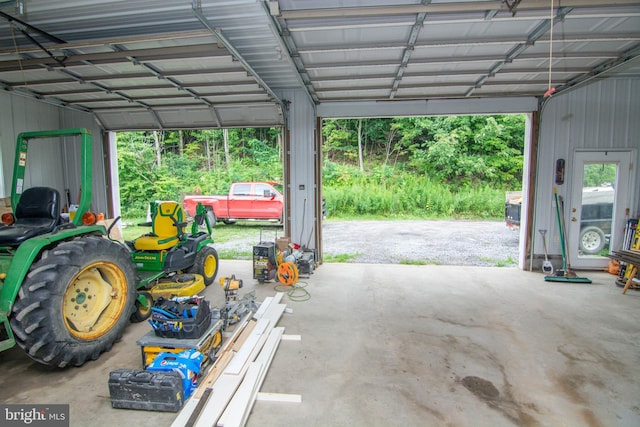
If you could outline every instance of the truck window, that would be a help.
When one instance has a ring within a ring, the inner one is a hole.
[[[255,184],[255,194],[253,195],[260,197],[265,197],[265,195],[268,195],[274,192],[272,189],[269,185],[265,184]]]
[[[233,188],[233,195],[236,196],[248,196],[250,195],[251,185],[250,183],[246,184],[235,184]]]

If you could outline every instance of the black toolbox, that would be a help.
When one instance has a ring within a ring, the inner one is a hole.
[[[148,371],[125,369],[118,369],[109,373],[109,389],[111,401],[113,408],[171,412],[178,412],[184,403],[184,395],[181,375],[177,372],[169,371]]]
[[[179,300],[167,299],[160,297],[154,303],[150,323],[153,328],[156,335],[165,338],[192,339],[200,338],[210,326],[212,314],[208,301],[201,297],[184,298]]]

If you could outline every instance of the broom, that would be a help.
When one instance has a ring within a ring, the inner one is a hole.
[[[549,275],[544,277],[544,281],[555,282],[586,283],[592,283],[591,279],[578,277],[577,275],[570,270],[570,266],[567,260],[568,253],[567,255],[568,248],[565,230],[564,215],[561,215],[560,210],[561,196],[559,202],[559,197],[557,193],[557,190],[554,186],[554,196],[556,204],[556,211],[560,237],[562,260],[562,269],[557,271],[555,275]],[[562,209],[564,214],[564,206],[563,204]]]

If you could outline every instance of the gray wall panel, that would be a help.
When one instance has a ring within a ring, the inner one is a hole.
[[[564,197],[567,206],[571,204],[571,176],[573,169],[573,156],[576,150],[602,149],[623,150],[631,148],[633,168],[631,172],[632,193],[631,214],[637,217],[639,213],[640,171],[638,167],[640,160],[640,78],[612,78],[604,80],[599,80],[578,89],[552,97],[542,109],[541,117],[537,171],[534,227],[535,239],[534,253],[538,256],[543,254],[542,240],[537,230],[548,229],[548,249],[551,254],[561,254],[553,198],[553,187],[557,187],[559,194]],[[565,184],[556,186],[554,182],[555,172],[555,163],[558,158],[566,159]]]
[[[93,209],[98,212],[106,212],[106,191],[102,131],[90,114],[63,108],[7,92],[0,92],[0,139],[2,179],[0,190],[2,198],[10,196],[11,190],[16,138],[20,132],[83,127],[91,130],[93,138]],[[79,190],[79,160],[79,144],[72,138],[60,144],[47,144],[46,140],[35,150],[29,150],[29,167],[25,182],[25,186],[47,185],[58,189],[64,197],[65,188],[70,188],[73,204],[77,201]]]
[[[3,197],[10,197],[15,150],[15,144],[17,136],[20,132],[50,129],[57,128],[59,119],[58,114],[58,108],[32,99],[5,92],[0,92],[1,117],[0,128],[0,144],[2,151]],[[41,161],[43,170],[33,170],[28,179],[39,180],[44,173],[50,173],[54,175],[53,180],[60,178],[60,172],[51,166],[51,159],[60,157],[56,150],[50,149],[37,154],[35,161]]]
[[[107,193],[105,162],[106,161],[105,144],[103,143],[104,133],[98,124],[94,119],[93,115],[73,110],[65,109],[60,109],[60,115],[61,127],[66,128],[74,128],[79,127],[88,129],[92,133],[93,149],[93,169],[92,173],[93,177],[92,193],[93,197],[92,211],[107,214],[107,198],[109,197]],[[67,176],[67,181],[74,190],[73,195],[79,192],[79,182],[80,176],[78,172]],[[73,160],[75,165],[79,165],[80,159],[78,150],[67,151],[68,158]]]

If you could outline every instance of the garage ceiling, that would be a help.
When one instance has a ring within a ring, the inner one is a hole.
[[[0,88],[90,113],[108,130],[200,128],[282,125],[284,117],[283,89],[303,88],[315,104],[518,97],[542,97],[552,87],[557,93],[593,79],[617,75],[640,75],[640,2],[628,0],[431,0],[171,0],[17,0],[0,2]]]

